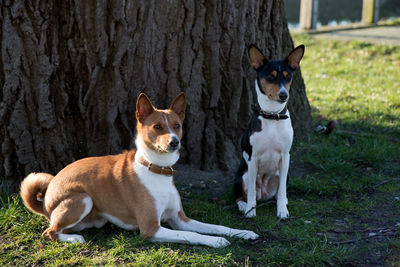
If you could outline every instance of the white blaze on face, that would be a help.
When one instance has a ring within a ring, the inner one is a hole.
[[[175,138],[178,140],[179,140],[179,138],[173,130],[172,131],[170,124],[169,126],[169,122],[166,114],[163,114],[163,118],[164,117],[167,128],[170,134],[169,140],[171,140]],[[179,143],[178,149],[180,148],[180,144]]]

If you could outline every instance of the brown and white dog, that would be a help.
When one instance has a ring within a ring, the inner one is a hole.
[[[142,236],[153,241],[198,244],[214,247],[224,247],[230,243],[224,238],[202,234],[235,236],[246,239],[255,239],[259,236],[251,231],[233,229],[228,227],[203,223],[188,218],[183,211],[179,194],[173,182],[173,176],[176,172],[171,168],[177,161],[179,157],[180,140],[182,136],[182,124],[185,118],[186,100],[184,93],[180,93],[175,99],[168,110],[155,109],[145,94],[141,94],[137,101],[136,111],[137,125],[136,149],[117,155],[84,158],[68,165],[55,176],[45,173],[30,173],[21,184],[21,195],[25,205],[32,211],[45,216],[50,222],[50,227],[45,230],[43,236],[48,239],[80,243],[85,242],[84,238],[80,235],[65,233],[69,231],[78,231],[91,227],[100,228],[108,221],[122,228],[130,230],[139,230]],[[161,226],[160,222],[167,222],[173,230]]]

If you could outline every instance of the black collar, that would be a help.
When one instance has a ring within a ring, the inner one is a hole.
[[[287,110],[287,106],[285,106],[283,110],[281,112],[277,113],[269,113],[264,111],[260,108],[258,106],[258,112],[263,118],[271,120],[283,120],[288,119],[288,116],[286,114]]]

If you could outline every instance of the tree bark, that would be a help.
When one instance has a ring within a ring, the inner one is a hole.
[[[0,128],[1,153],[0,158],[0,176],[17,181],[31,171],[46,171],[54,174],[70,162],[88,156],[112,154],[134,147],[135,129],[135,102],[140,92],[144,91],[158,108],[166,108],[179,92],[183,91],[187,94],[188,105],[184,131],[182,161],[206,169],[235,169],[238,163],[240,138],[250,117],[255,99],[254,84],[255,72],[250,68],[247,55],[247,47],[251,42],[262,48],[268,58],[276,59],[287,55],[293,46],[284,14],[283,1],[254,0],[244,1],[189,1],[177,0],[165,1],[147,0],[125,1],[38,0],[34,1],[16,0],[1,1],[0,56]],[[311,123],[310,110],[300,72],[296,70],[289,107],[296,134],[306,132]]]

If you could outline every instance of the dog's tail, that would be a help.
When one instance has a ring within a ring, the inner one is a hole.
[[[50,174],[46,173],[32,173],[25,177],[21,184],[20,189],[20,194],[22,198],[24,205],[33,212],[41,215],[46,216],[46,214],[43,208],[43,203],[47,188],[50,182],[54,176]]]
[[[234,183],[233,190],[234,188],[234,193],[235,201],[238,202],[239,200],[244,201],[246,200],[246,193],[244,192],[243,183],[243,177],[242,179],[243,174],[247,171],[247,165],[243,158],[241,158],[241,161],[238,169],[235,175]]]

